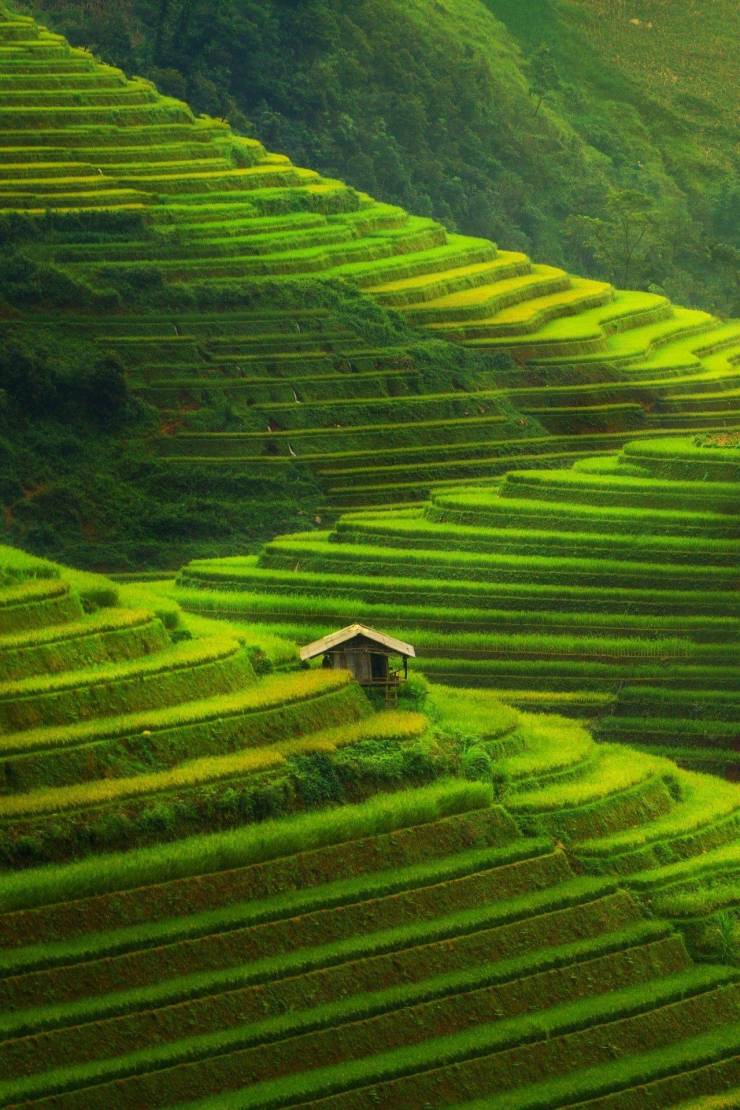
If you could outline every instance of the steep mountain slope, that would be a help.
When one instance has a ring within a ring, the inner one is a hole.
[[[298,160],[416,212],[441,218],[456,229],[493,238],[556,263],[617,283],[660,284],[675,300],[737,313],[737,132],[732,43],[738,32],[736,4],[723,0],[703,6],[692,0],[644,0],[631,4],[594,0],[444,0],[362,0],[349,6],[336,0],[306,0],[298,5],[261,0],[223,0],[216,8],[205,0],[125,0],[113,10],[89,0],[32,0],[29,9],[53,19],[55,27],[131,72],[143,73],[204,111],[226,117]],[[639,191],[651,213],[649,233],[625,278],[620,258],[602,250],[593,229],[570,217],[611,219],[607,192],[623,188]]]
[[[282,537],[270,542],[260,557],[236,557],[190,564],[179,575],[178,600],[196,612],[263,622],[274,630],[308,642],[353,619],[385,628],[414,642],[425,674],[447,684],[494,686],[505,699],[521,707],[547,707],[600,719],[599,733],[700,767],[737,770],[738,703],[733,688],[737,675],[738,448],[696,445],[690,440],[631,441],[618,459],[592,459],[569,469],[509,472],[497,488],[440,490],[422,510],[346,515],[333,530]]]
[[[43,330],[86,345],[120,369],[138,398],[159,409],[160,434],[149,447],[160,460],[146,487],[181,519],[176,541],[187,535],[188,493],[197,537],[208,535],[200,503],[232,505],[247,497],[255,505],[295,499],[308,524],[316,514],[315,477],[328,510],[421,501],[433,487],[490,479],[520,461],[538,467],[616,449],[629,437],[666,430],[733,427],[740,328],[699,310],[675,309],[661,293],[622,292],[607,283],[582,279],[481,239],[452,234],[432,219],[412,215],[303,168],[160,94],[147,81],[128,79],[25,18],[9,17],[0,24],[3,76],[0,91],[0,207],[12,246],[9,263],[19,275],[0,325],[6,338],[24,339]],[[23,525],[41,482],[30,478],[5,508],[11,536],[23,536]],[[81,527],[99,537],[93,509]],[[35,291],[36,271],[55,279]],[[210,549],[224,543],[222,526]]]

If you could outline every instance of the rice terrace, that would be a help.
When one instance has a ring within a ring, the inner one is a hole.
[[[557,1110],[729,1110],[740,1105],[740,782],[739,763],[740,360],[737,7],[728,0],[357,0],[118,0],[0,0],[0,1106],[65,1110],[230,1110],[307,1106],[323,1110]]]

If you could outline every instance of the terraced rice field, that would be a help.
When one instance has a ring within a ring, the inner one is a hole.
[[[206,622],[186,625],[175,607],[133,585],[117,587],[96,575],[81,575],[0,547],[0,865],[12,867],[82,856],[91,849],[135,845],[224,825],[310,804],[310,799],[292,798],[291,773],[296,759],[313,756],[331,760],[333,754],[354,744],[413,741],[426,730],[426,721],[419,713],[372,714],[366,698],[345,672],[296,671],[293,645]]]
[[[562,717],[507,708],[488,691],[430,687],[423,711],[375,712],[347,672],[297,668],[292,645],[254,626],[190,617],[147,584],[117,585],[0,547],[0,744],[3,774],[0,796],[0,1105],[76,1107],[457,1105],[480,1099],[518,1108],[580,1104],[661,1107],[686,1096],[713,1095],[737,1084],[739,976],[730,959],[737,940],[727,921],[737,901],[737,839],[740,793],[735,786],[618,745],[596,743],[586,728]],[[396,792],[370,782],[363,801],[271,820],[258,790],[296,758],[336,759],[343,750],[412,745],[422,740],[459,755],[473,779],[447,778]]]
[[[649,293],[620,291],[459,234],[305,170],[68,44],[0,3],[0,215],[47,220],[42,255],[93,288],[123,294],[120,309],[0,321],[0,328],[60,326],[119,354],[138,393],[162,411],[156,449],[175,476],[205,464],[215,485],[226,470],[257,476],[305,463],[321,481],[333,529],[274,539],[260,556],[193,562],[171,585],[117,584],[0,547],[0,1106],[133,1108],[496,1106],[502,1110],[578,1105],[592,1110],[729,1105],[740,1090],[737,955],[739,789],[698,771],[730,769],[736,737],[736,450],[671,438],[676,431],[725,433],[736,426],[740,327]],[[296,645],[358,618],[413,640],[432,685],[412,708],[378,713],[347,672],[298,668]],[[231,431],[205,432],[197,420],[227,404]],[[597,722],[600,741],[562,712]]]
[[[57,229],[44,254],[94,287],[123,290],[123,309],[62,320],[66,332],[84,334],[121,357],[138,392],[162,411],[162,434],[153,446],[177,475],[194,462],[206,466],[215,487],[233,467],[258,476],[305,461],[323,484],[327,512],[419,502],[449,484],[486,482],[515,466],[567,466],[581,457],[614,451],[634,436],[736,427],[740,328],[699,311],[675,308],[663,297],[578,278],[481,239],[462,236],[307,170],[160,94],[147,81],[131,80],[27,19],[7,14],[0,23],[0,214],[52,215]],[[410,329],[396,342],[341,320],[313,286],[337,287],[339,279],[398,313]],[[199,431],[196,415],[220,403],[230,407],[230,431]],[[438,370],[432,374],[416,347],[431,337],[451,344],[448,356],[435,347]],[[132,289],[146,287],[146,309],[124,307]],[[460,345],[471,361],[465,374],[458,370]],[[28,324],[60,323],[38,314]]]
[[[738,732],[737,659],[738,449],[695,445],[693,439],[629,441],[619,457],[587,460],[569,469],[511,471],[498,485],[441,490],[420,510],[351,513],[341,518],[332,530],[278,537],[257,556],[195,561],[181,570],[175,595],[186,610],[261,623],[267,629],[306,643],[356,619],[414,642],[425,675],[448,685],[489,687],[514,706],[570,713],[597,721],[602,739],[623,741],[651,753],[669,755],[690,767],[735,772]]]
[[[449,781],[302,818],[197,835],[175,845],[146,848],[0,877],[0,936],[3,943],[0,1104],[72,1107],[461,1105],[479,1099],[514,1108],[568,1105],[663,1107],[685,1097],[723,1093],[737,1084],[739,974],[711,947],[715,919],[736,894],[738,790],[653,757],[595,743],[584,729],[561,718],[508,711],[487,693],[432,689],[427,708],[437,726],[461,725],[490,762],[499,803],[484,782]],[[711,893],[687,922],[685,899],[699,880]],[[694,963],[681,930],[704,961]]]

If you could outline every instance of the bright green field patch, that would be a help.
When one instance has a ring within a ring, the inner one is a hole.
[[[305,673],[271,676],[243,691],[183,703],[173,707],[123,715],[87,722],[78,722],[64,726],[44,726],[0,737],[0,750],[6,755],[19,754],[70,747],[103,740],[157,731],[174,726],[185,727],[200,721],[217,720],[278,707],[341,689],[350,683],[348,673],[339,671],[329,672],[316,670]]]
[[[512,790],[522,790],[522,784],[578,770],[599,752],[588,730],[571,720],[562,717],[535,715],[528,713],[519,713],[520,729],[525,741],[525,750],[496,762],[493,775],[509,782]]]
[[[404,741],[421,735],[427,727],[427,720],[419,713],[389,712],[372,716],[359,722],[351,722],[307,736],[256,749],[220,756],[212,756],[188,762],[166,771],[30,792],[20,795],[0,798],[0,820],[8,820],[99,806],[137,796],[195,787],[203,784],[226,780],[281,765],[287,755],[314,752],[332,753],[343,746],[369,740],[390,739]]]
[[[473,735],[485,740],[495,739],[508,734],[518,726],[519,715],[487,692],[470,690],[463,691],[455,690],[437,684],[430,690],[429,704],[434,717],[449,727],[463,729],[467,735]]]
[[[631,788],[659,774],[670,772],[673,767],[672,763],[642,755],[626,758],[627,750],[618,746],[599,745],[599,757],[592,767],[573,782],[555,783],[540,789],[524,790],[508,797],[507,804],[515,813],[537,813],[556,812],[590,804]]]
[[[584,840],[579,844],[578,853],[585,860],[613,859],[621,855],[626,855],[659,842],[681,837],[688,837],[693,833],[730,817],[740,811],[740,791],[735,784],[692,772],[683,771],[677,773],[681,789],[681,799],[670,813],[654,821],[608,837]],[[665,862],[672,862],[669,857]]]
[[[237,867],[323,846],[436,820],[452,814],[483,808],[491,803],[492,789],[482,783],[443,781],[433,786],[377,797],[366,803],[292,819],[271,821],[222,833],[208,834],[179,841],[177,853],[168,845],[97,857],[69,865],[42,868],[15,875],[0,876],[0,912],[49,904],[55,902]]]
[[[447,881],[483,870],[524,860],[551,851],[551,842],[546,839],[526,838],[502,847],[490,847],[457,853],[453,856],[341,880],[265,899],[230,904],[227,908],[133,926],[126,926],[103,933],[88,935],[72,941],[28,946],[7,953],[2,962],[3,975],[14,975],[31,970],[102,958],[185,939],[211,935],[233,928],[242,928],[270,921],[294,917],[314,911],[385,896],[433,883]]]

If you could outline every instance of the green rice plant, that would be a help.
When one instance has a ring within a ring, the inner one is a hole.
[[[535,690],[529,691],[494,687],[491,691],[494,696],[505,703],[521,711],[534,712],[538,714],[566,715],[573,725],[573,718],[589,718],[598,717],[609,709],[614,702],[613,694],[579,690],[571,691],[543,691]]]
[[[668,479],[730,482],[737,479],[740,469],[736,448],[721,446],[721,440],[717,444],[701,442],[700,437],[672,437],[668,440],[656,439],[625,445],[624,455],[630,461],[634,460],[641,466],[645,467],[659,479]]]
[[[580,531],[590,522],[601,522],[621,532],[680,533],[687,535],[700,534],[707,537],[728,538],[728,520],[721,514],[710,511],[686,510],[609,505],[605,507],[591,504],[576,504],[564,497],[559,501],[526,499],[510,497],[497,499],[484,492],[466,490],[463,494],[435,493],[428,516],[429,520],[473,525],[494,524],[504,516],[510,521],[515,513],[517,521],[524,525],[527,514],[539,528],[555,520],[559,529]]]
[[[93,665],[140,657],[165,649],[170,641],[160,622],[146,612],[122,610],[104,610],[102,617],[95,617],[85,622],[71,623],[34,630],[33,634],[25,633],[0,637],[0,668],[6,681],[26,677],[38,673],[52,674],[71,669],[78,669],[85,665]]]
[[[17,579],[24,580],[28,578],[50,579],[59,578],[59,572],[55,565],[49,561],[40,559],[19,549],[4,545],[0,545],[0,569],[4,579]]]
[[[235,1075],[228,1094],[189,1104],[193,1108],[276,1106],[301,1099],[305,1101],[379,1084],[388,1085],[378,1091],[379,1097],[397,1100],[401,1097],[398,1087],[387,1088],[395,1080],[400,1082],[407,1076],[406,1091],[413,1085],[426,1100],[433,1099],[438,1081],[444,1082],[444,1069],[529,1044],[550,1040],[586,1029],[586,1040],[598,1039],[598,1026],[616,1018],[645,1028],[645,1044],[651,1044],[647,1034],[650,1010],[676,1001],[702,995],[732,978],[713,968],[689,971],[644,985],[617,990],[596,998],[557,1006],[541,1013],[478,1026],[473,1030],[432,1039],[379,1054],[257,1084],[236,1094],[232,1088],[242,1086]],[[532,1060],[530,1071],[533,1080],[541,1073],[541,1054],[537,1052],[540,1067]],[[693,1007],[687,1005],[687,1025]],[[520,1082],[523,1072],[517,1071]]]
[[[266,670],[277,669],[293,665],[297,662],[298,656],[296,644],[292,641],[270,634],[263,630],[257,629],[254,625],[229,622],[229,630],[250,652],[256,673],[262,673]],[[211,636],[219,631],[219,625],[213,620],[192,614],[182,615],[183,626],[196,637]],[[167,583],[167,589],[171,589],[171,584]]]
[[[582,974],[601,971],[604,989],[608,989],[611,979],[622,988],[626,985],[616,968],[621,945],[656,941],[657,929],[643,927],[609,939],[606,945],[599,946],[592,941],[543,952],[539,961],[536,957],[485,965],[467,972],[444,975],[415,984],[375,991],[287,1015],[231,1029],[228,1033],[203,1034],[155,1048],[143,1048],[134,1054],[63,1071],[34,1081],[17,1080],[19,1090],[55,1090],[61,1082],[77,1086],[144,1074],[156,1067],[174,1067],[181,1063],[205,1060],[214,1052],[242,1051],[261,1044],[261,1061],[245,1071],[265,1076],[299,1070],[298,1059],[280,1061],[285,1048],[274,1044],[284,1038],[313,1034],[311,1059],[317,1066],[322,1056],[327,1058],[327,1037],[340,1035],[338,1029],[349,1022],[367,1022],[374,1019],[372,1026],[376,1053],[378,1041],[387,1041],[391,1029],[406,1017],[402,1010],[414,1005],[418,1039],[428,1022],[433,1003],[437,1016],[474,1003],[485,1012],[485,999],[507,995],[506,986],[534,971],[541,975],[541,989],[545,989],[546,973],[569,963],[572,969],[571,1000],[585,988],[578,976],[580,962],[587,962]],[[357,1048],[363,1041],[361,1024],[352,1030]],[[632,958],[637,966],[641,954],[638,946]],[[635,980],[643,968],[633,967]],[[465,1024],[469,1024],[473,1015],[469,1012]],[[673,970],[667,960],[666,972]],[[552,993],[561,1002],[556,988]],[[314,1035],[323,1030],[325,1037]]]
[[[539,1082],[497,1096],[501,1110],[543,1110],[566,1098],[577,1097],[585,1102],[610,1096],[613,1100],[624,1094],[626,1107],[630,1106],[632,1092],[657,1104],[665,1097],[695,1096],[702,1081],[701,1071],[706,1070],[706,1082],[713,1087],[717,1080],[724,1086],[722,1069],[713,1069],[711,1065],[727,1061],[730,1065],[726,1074],[731,1082],[740,1034],[740,1023],[734,1023],[712,1031],[683,1039],[672,1045],[645,1052],[630,1053],[617,1060],[570,1072],[564,1077]],[[740,1091],[737,1087],[723,1094],[694,1097],[675,1106],[675,1110],[729,1110]],[[206,1099],[183,1110],[218,1110],[219,1104],[215,1099]],[[485,1099],[460,1103],[456,1110],[485,1110],[487,1103]]]
[[[333,753],[342,746],[368,740],[390,739],[402,741],[417,737],[427,728],[427,720],[420,714],[397,712],[376,714],[360,721],[350,722],[297,739],[286,740],[264,747],[221,756],[210,756],[181,764],[169,770],[35,791],[13,796],[0,797],[0,821],[6,822],[43,814],[58,814],[68,809],[80,810],[142,795],[196,787],[206,783],[235,778],[281,764],[288,754],[315,752]]]
[[[740,902],[740,879],[738,873],[733,876],[728,873],[726,877],[705,890],[675,891],[670,890],[655,895],[651,903],[654,910],[663,917],[680,918],[692,918],[708,916],[729,907],[736,910]]]
[[[735,785],[709,776],[687,771],[673,772],[680,788],[680,799],[670,812],[654,820],[609,836],[582,840],[578,847],[579,858],[588,866],[597,866],[608,860],[609,869],[623,873],[652,868],[659,864],[669,864],[706,849],[724,845],[732,838],[740,813],[740,796]]]
[[[68,584],[60,581],[33,579],[0,589],[0,633],[7,635],[77,620],[82,616],[82,607],[77,595],[70,593]]]
[[[461,636],[468,631],[477,631],[476,647],[490,656],[505,654],[512,656],[526,655],[533,659],[544,658],[559,652],[572,659],[585,658],[647,659],[671,661],[722,662],[728,659],[727,648],[722,645],[696,644],[687,639],[666,636],[660,639],[643,639],[639,637],[598,635],[587,628],[585,635],[573,635],[512,633],[498,635],[488,631],[488,627],[495,624],[495,615],[485,609],[463,608],[455,609],[424,606],[363,603],[339,596],[325,598],[318,594],[289,595],[240,591],[194,590],[183,588],[176,594],[186,611],[240,619],[249,618],[265,624],[303,617],[311,622],[328,626],[340,619],[350,624],[353,618],[361,617],[368,623],[393,620],[397,630],[403,630],[404,622],[418,627]],[[449,646],[454,648],[455,638]]]
[[[254,680],[254,673],[248,658],[236,641],[225,638],[185,641],[152,656],[49,676],[42,675],[0,684],[0,721],[9,731],[33,728],[42,722],[61,724],[74,720],[102,716],[114,716],[131,709],[156,708],[182,700],[188,695],[232,691]]]
[[[609,617],[597,611],[583,611],[575,628],[568,609],[583,607],[593,599],[638,599],[641,591],[600,588],[521,587],[518,599],[511,589],[513,608],[506,608],[505,583],[487,582],[484,568],[469,571],[470,579],[446,577],[466,568],[432,561],[407,560],[410,572],[425,571],[431,578],[404,577],[400,582],[392,577],[393,562],[370,564],[331,558],[337,546],[323,545],[330,553],[324,560],[313,553],[317,548],[307,543],[295,549],[296,556],[305,553],[300,566],[315,565],[317,571],[289,569],[290,558],[286,555],[274,570],[277,557],[270,557],[270,567],[257,566],[255,561],[241,565],[189,567],[179,575],[180,588],[173,593],[187,609],[198,609],[198,595],[192,589],[203,590],[202,603],[213,604],[214,586],[223,590],[221,609],[236,613],[245,603],[245,592],[251,587],[253,597],[294,599],[296,613],[305,611],[304,595],[314,598],[313,620],[332,620],[350,597],[359,611],[380,615],[388,608],[387,597],[394,596],[402,606],[397,617],[431,631],[423,642],[433,643],[432,629],[448,627],[454,643],[477,646],[472,635],[461,630],[479,628],[479,637],[493,628],[513,634],[535,633],[613,640],[633,635],[637,641],[673,637],[697,642],[714,641],[715,647],[696,647],[697,655],[723,653],[718,644],[735,642],[739,624],[731,617],[661,615],[659,623],[653,616],[624,613]],[[670,601],[687,595],[670,590]],[[286,602],[276,601],[274,611],[279,612]],[[655,599],[655,591],[648,592],[647,605]],[[401,550],[400,570],[405,561]],[[669,608],[667,596],[662,607]]]
[[[316,670],[287,676],[273,676],[238,693],[217,695],[168,708],[75,724],[65,727],[48,727],[12,734],[5,739],[3,773],[6,790],[13,792],[111,777],[131,775],[132,771],[160,770],[186,760],[284,741],[331,724],[340,724],[366,714],[370,709],[359,688],[350,685],[347,673]]]
[[[620,693],[619,706],[620,712],[634,716],[641,714],[649,707],[659,709],[661,718],[668,719],[674,716],[699,722],[732,721],[737,713],[740,695],[731,688],[709,691],[691,689],[670,691],[657,687],[625,687]]]
[[[189,934],[189,922],[201,913],[210,914],[233,906],[273,899],[306,887],[306,877],[310,872],[312,889],[345,880],[360,879],[387,870],[392,859],[395,870],[477,849],[505,847],[519,838],[513,819],[497,806],[487,806],[413,825],[400,827],[368,837],[340,841],[317,849],[309,844],[306,850],[235,868],[85,898],[0,916],[4,948],[19,951],[24,937],[31,935],[38,941],[36,955],[82,945],[96,946],[92,934],[107,936],[111,931],[111,914],[114,903],[127,922],[123,932],[114,928],[115,937],[100,942],[112,945],[112,956],[120,944],[122,952],[140,949],[138,925],[145,929],[156,922],[169,922],[174,941],[183,929],[185,939]],[[134,929],[132,945],[127,944],[128,929]]]
[[[606,556],[611,559],[622,558],[655,563],[697,563],[704,559],[719,563],[733,563],[740,552],[738,540],[716,540],[709,549],[700,537],[676,535],[638,535],[634,533],[611,533],[608,542],[594,532],[577,532],[503,526],[498,528],[474,527],[433,522],[418,514],[408,519],[386,516],[345,517],[339,520],[331,533],[333,544],[382,547],[400,556],[399,547],[423,548],[428,552],[440,550],[439,558],[452,563],[468,552],[484,554],[502,550],[514,553],[529,549],[535,554]],[[266,552],[278,551],[285,540],[281,537],[266,544]],[[315,540],[322,540],[324,533],[310,533]]]
[[[644,756],[628,758],[626,749],[616,746],[599,745],[599,756],[593,767],[572,782],[558,782],[539,788],[522,790],[507,797],[507,805],[513,812],[522,814],[529,813],[559,812],[592,804],[639,785],[658,775],[670,773],[673,765],[668,761]]]
[[[679,889],[696,884],[701,885],[711,882],[714,875],[736,869],[740,863],[740,844],[733,842],[703,853],[699,856],[694,856],[655,868],[638,872],[629,877],[630,886],[642,893],[648,893],[675,886]]]
[[[728,1106],[731,1106],[733,1101],[737,1101],[740,1096],[740,1086],[735,1088],[726,1090],[726,1093],[717,1095],[708,1094],[702,1097],[692,1098],[686,1102],[682,1102],[675,1110],[728,1110]]]
[[[551,844],[548,840],[529,838],[513,841],[504,847],[494,844],[483,848],[460,850],[451,855],[440,854],[406,866],[371,871],[365,875],[335,880],[298,891],[289,891],[264,898],[238,902],[231,899],[223,908],[141,925],[123,927],[53,944],[30,945],[6,954],[3,959],[3,972],[8,975],[103,958],[190,938],[204,937],[227,929],[298,917],[302,914],[349,904],[455,879],[491,867],[504,866],[550,852]],[[462,834],[455,846],[461,849],[465,843]]]
[[[732,778],[736,771],[737,755],[734,750],[721,748],[711,748],[697,745],[687,746],[635,744],[637,750],[649,755],[657,755],[669,758],[681,768]]]
[[[456,265],[454,259],[449,262],[441,262],[438,269],[408,277],[388,275],[389,279],[368,287],[368,291],[382,304],[408,311],[414,322],[432,321],[433,315],[426,316],[425,309],[427,304],[432,306],[449,295],[464,296],[467,290],[473,297],[481,286],[488,289],[488,282],[530,273],[531,264],[524,254],[506,252],[503,257],[497,252],[495,256],[476,261],[472,260]]]
[[[159,1007],[263,983],[268,983],[347,963],[393,954],[398,958],[409,949],[438,943],[512,925],[522,929],[527,938],[523,951],[537,950],[537,925],[547,929],[549,914],[559,914],[555,922],[564,925],[564,914],[595,909],[601,932],[609,932],[610,921],[604,912],[615,911],[626,925],[635,924],[633,907],[631,921],[623,898],[615,894],[616,884],[590,877],[553,882],[549,887],[444,914],[432,915],[424,922],[412,919],[398,926],[356,931],[332,942],[300,947],[286,939],[283,952],[277,955],[275,944],[246,964],[243,959],[224,970],[212,970],[195,974],[186,968],[182,976],[166,981],[155,975],[152,985],[109,991],[96,997],[84,996],[79,1001],[50,1004],[4,1014],[0,1023],[3,1039]],[[544,934],[553,947],[561,943],[557,931]],[[579,937],[572,924],[564,933],[575,941]],[[483,963],[491,950],[488,946],[478,950]],[[518,865],[520,872],[527,868],[525,859]]]
[[[599,733],[627,743],[645,745],[667,744],[677,748],[691,742],[704,747],[729,749],[737,736],[737,721],[724,721],[684,719],[679,717],[667,718],[639,717],[633,718],[615,716],[604,718],[599,727]]]
[[[352,963],[359,977],[353,984],[357,1003],[346,1008],[331,1007],[343,997],[341,987],[347,976],[347,968],[335,965],[305,977],[274,982],[273,991],[283,1000],[294,995],[296,986],[310,987],[315,1029],[328,1028],[323,1017],[340,1024],[347,1012],[364,1012],[359,996],[364,985],[384,993],[375,995],[379,1016],[384,1002],[390,1015],[398,1000],[424,1004],[440,993],[439,1006],[444,1006],[444,996],[463,991],[477,972],[480,987],[497,985],[499,1001],[509,1013],[521,1009],[531,995],[532,971],[548,990],[549,1001],[558,997],[557,988],[563,986],[562,968],[570,967],[573,987],[582,989],[585,978],[599,967],[607,976],[624,970],[623,954],[628,947],[634,972],[651,957],[667,971],[686,961],[685,952],[679,955],[677,938],[667,939],[665,926],[652,922],[645,922],[572,943],[563,941],[520,956],[498,958],[494,967],[490,962],[480,963],[473,944],[461,962],[457,948],[451,956],[456,968],[435,962],[428,946],[397,953],[395,958],[403,962],[408,992],[401,995],[390,993],[383,971],[388,968],[389,956],[372,957]],[[9,1067],[19,1074],[34,1070],[29,1049],[43,1050],[47,1068],[66,1064],[70,1056],[64,1054],[63,1041],[72,1048],[72,1058],[81,1063],[95,1051],[92,1045],[86,1047],[80,1036],[84,1027],[38,1036],[4,1055]],[[274,1019],[291,1010],[280,1008],[274,995],[268,1001],[265,990],[260,985],[230,992],[231,1011],[240,1021],[243,1041],[249,1019],[258,1025],[250,1035],[257,1038],[277,1028]],[[112,1037],[120,1048],[116,1055],[155,1045],[133,1015],[104,1025],[109,1051]],[[181,1006],[203,1034],[215,1032],[218,1002],[205,998]],[[160,1046],[179,1038],[183,1026],[175,1027],[169,1014],[160,1010],[157,1037]],[[177,1048],[173,1045],[167,1058],[175,1064],[185,1045],[181,1042]],[[285,1031],[301,1035],[301,1018],[292,1027],[285,1023]],[[305,994],[297,996],[300,1016],[305,1019]],[[372,967],[381,978],[369,979]],[[497,934],[503,939],[504,926]]]
[[[60,726],[43,725],[3,736],[0,740],[0,746],[3,756],[28,755],[34,751],[47,754],[59,749],[88,744],[105,739],[124,738],[131,740],[138,734],[156,734],[160,729],[167,730],[199,723],[256,713],[344,689],[349,681],[348,673],[313,670],[302,674],[276,675],[232,693],[217,694],[178,705],[152,709],[145,713],[131,713]],[[172,744],[173,737],[167,736],[165,744]],[[249,726],[241,725],[249,732]]]
[[[538,715],[520,712],[518,716],[520,733],[524,742],[523,749],[497,762],[494,768],[494,776],[507,784],[510,790],[520,790],[528,784],[542,785],[554,779],[560,781],[575,774],[582,774],[594,760],[599,758],[597,748],[589,731],[572,720],[563,717]]]
[[[710,510],[715,513],[733,514],[737,507],[736,490],[730,482],[713,481],[709,484],[685,481],[596,475],[564,470],[554,470],[546,472],[526,471],[508,473],[500,492],[502,497],[512,496],[518,500],[531,489],[536,500],[569,500],[577,504],[583,502],[589,505],[624,505],[659,509]]]
[[[507,735],[517,728],[519,721],[519,715],[487,692],[471,690],[465,691],[458,691],[436,684],[430,691],[425,707],[443,728],[463,731],[466,737],[476,737],[483,740],[493,740]]]
[[[448,815],[485,807],[492,798],[491,789],[483,784],[458,781],[444,781],[429,787],[382,796],[356,806],[346,806],[334,811],[274,822],[180,841],[176,855],[166,846],[95,858],[63,867],[44,868],[21,875],[0,876],[0,913],[36,906],[190,876],[237,867],[365,836],[377,835],[388,830],[436,820]]]

